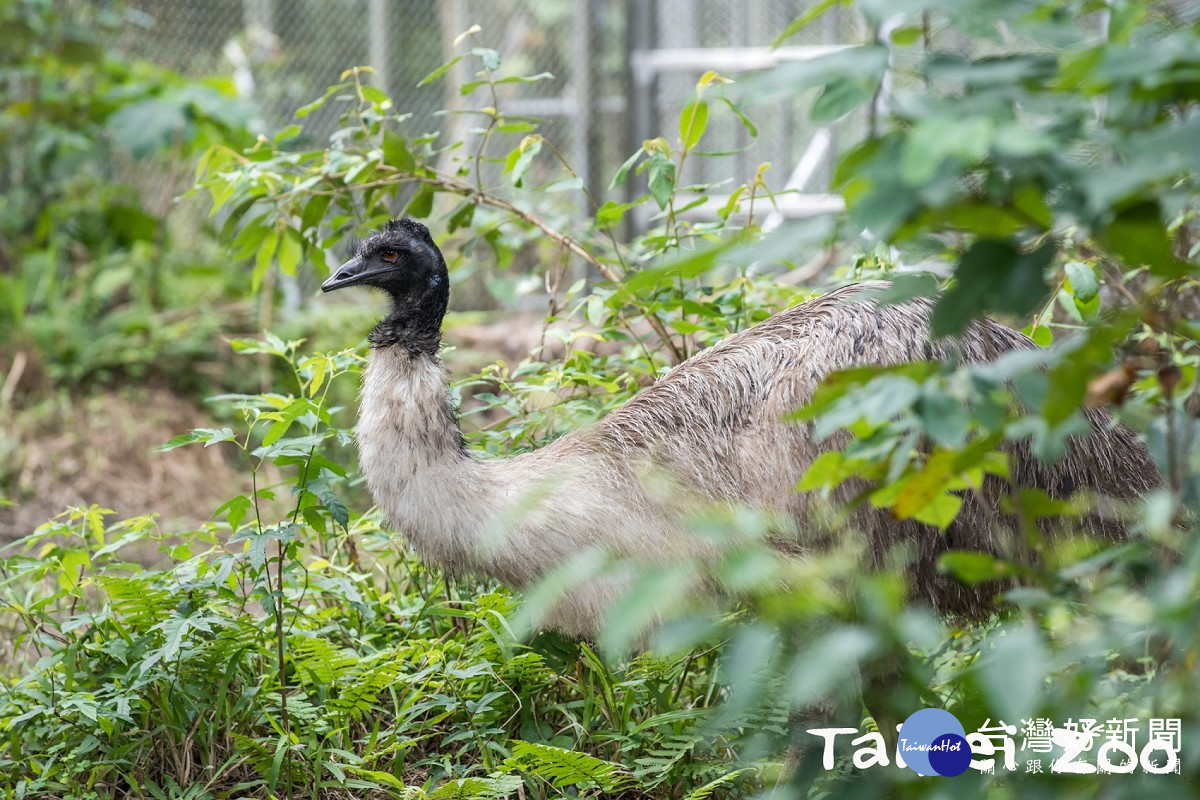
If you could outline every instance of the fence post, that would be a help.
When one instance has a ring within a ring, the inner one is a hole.
[[[390,86],[391,75],[390,68],[390,55],[389,18],[390,4],[389,0],[368,0],[368,49],[370,65],[375,69],[377,74],[373,76],[372,83],[383,92],[391,97]]]

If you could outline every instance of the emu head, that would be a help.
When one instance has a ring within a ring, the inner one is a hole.
[[[392,313],[372,332],[372,342],[376,344],[406,343],[426,351],[432,336],[434,350],[449,298],[448,271],[443,257],[425,226],[410,219],[393,220],[352,247],[349,259],[322,284],[322,291],[327,292],[350,286],[361,285],[380,290],[389,295],[393,305]]]

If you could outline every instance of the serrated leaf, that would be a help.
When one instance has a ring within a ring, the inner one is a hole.
[[[214,517],[224,514],[232,530],[236,531],[254,503],[248,496],[240,495],[225,502],[213,512]]]
[[[630,782],[630,777],[620,764],[603,760],[587,754],[543,744],[514,740],[511,751],[513,755],[505,761],[505,766],[537,776],[547,781],[557,788],[576,787],[588,788],[594,786],[605,792],[618,791]]]
[[[349,511],[344,501],[332,490],[323,485],[313,487],[313,491],[318,497],[334,521],[343,528],[347,528],[349,521]]]

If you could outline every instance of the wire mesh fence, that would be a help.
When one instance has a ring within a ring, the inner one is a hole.
[[[454,44],[457,35],[478,24],[477,42],[501,54],[503,75],[549,73],[553,77],[533,83],[505,85],[501,105],[507,114],[543,119],[542,129],[594,188],[602,188],[615,168],[646,138],[661,134],[673,140],[675,119],[705,67],[703,58],[688,66],[658,69],[649,81],[639,82],[633,72],[639,54],[707,49],[722,56],[722,74],[736,75],[810,4],[797,0],[175,0],[129,0],[121,45],[128,52],[192,77],[223,76],[258,109],[264,133],[289,123],[296,109],[317,97],[351,65],[372,65],[378,82],[411,117],[410,129],[430,133],[439,130],[446,141],[462,138],[473,124],[464,111],[480,101],[459,95],[458,85],[474,76],[464,60],[441,81],[418,88],[423,77],[471,44]],[[685,179],[704,182],[745,181],[762,162],[772,162],[771,182],[779,185],[803,156],[817,130],[806,118],[811,97],[799,96],[789,102],[747,109],[760,132],[753,138],[731,114],[711,120],[706,150],[739,153],[735,159],[695,160]],[[834,9],[788,41],[788,46],[860,42],[868,33],[857,16]],[[336,107],[326,107],[304,119],[307,133],[318,144],[338,127]],[[839,122],[834,142],[857,139],[862,120]],[[808,189],[823,191],[828,169],[816,170]]]

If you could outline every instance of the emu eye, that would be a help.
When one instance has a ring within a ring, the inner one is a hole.
[[[393,249],[383,250],[380,256],[385,262],[394,263],[399,259],[399,252]]]

